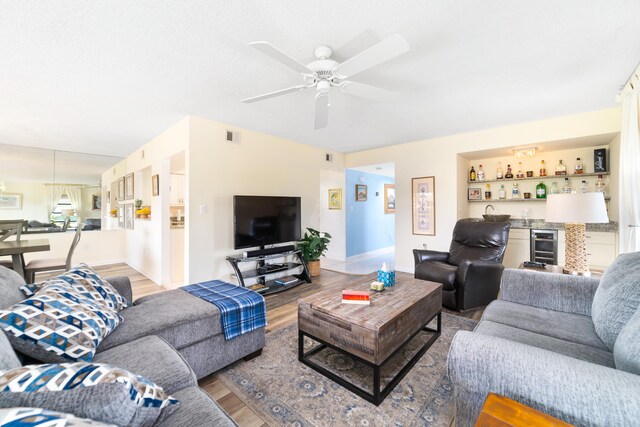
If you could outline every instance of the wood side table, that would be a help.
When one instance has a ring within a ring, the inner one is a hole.
[[[572,425],[522,404],[506,397],[498,395],[490,392],[485,401],[481,412],[475,424],[475,427],[520,427],[537,426],[560,427],[571,427]]]

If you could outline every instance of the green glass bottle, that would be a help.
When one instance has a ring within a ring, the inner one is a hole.
[[[536,198],[539,199],[546,199],[547,191],[546,185],[541,181],[540,182],[536,187]]]

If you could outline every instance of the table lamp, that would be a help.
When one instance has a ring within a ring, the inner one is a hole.
[[[555,194],[547,196],[546,209],[546,222],[565,223],[565,266],[563,272],[567,274],[590,276],[587,260],[586,245],[586,223],[609,223],[603,192],[591,192],[589,193]]]

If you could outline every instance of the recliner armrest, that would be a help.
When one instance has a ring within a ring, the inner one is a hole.
[[[104,278],[106,281],[111,284],[120,295],[126,299],[129,306],[133,305],[132,304],[132,290],[131,283],[129,278],[125,276],[119,276],[115,277]]]
[[[459,308],[464,310],[475,307],[488,304],[497,298],[499,291],[501,277],[505,267],[501,264],[493,261],[475,260],[464,260],[459,264],[456,276],[456,283],[458,284],[460,293]]]
[[[449,252],[444,252],[428,250],[414,249],[413,252],[414,256],[415,264],[416,265],[424,261],[435,261],[446,262],[449,256]]]
[[[553,310],[590,316],[594,296],[599,283],[599,279],[581,276],[575,276],[564,274],[555,274],[528,270],[512,269],[506,269],[503,275],[500,287],[501,293],[499,299],[516,303]]]

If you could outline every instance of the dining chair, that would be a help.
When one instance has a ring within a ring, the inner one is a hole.
[[[7,240],[10,237],[16,235],[16,241],[20,241],[21,236],[23,227],[23,220],[4,220],[0,222],[0,242]],[[5,268],[13,269],[13,262],[10,258],[9,260],[3,259],[0,262],[0,266],[7,267]]]
[[[80,240],[82,228],[84,224],[79,223],[70,248],[66,258],[48,259],[32,260],[27,263],[25,267],[25,278],[28,283],[34,283],[35,279],[35,273],[48,271],[65,270],[71,269],[71,266],[73,254]]]

